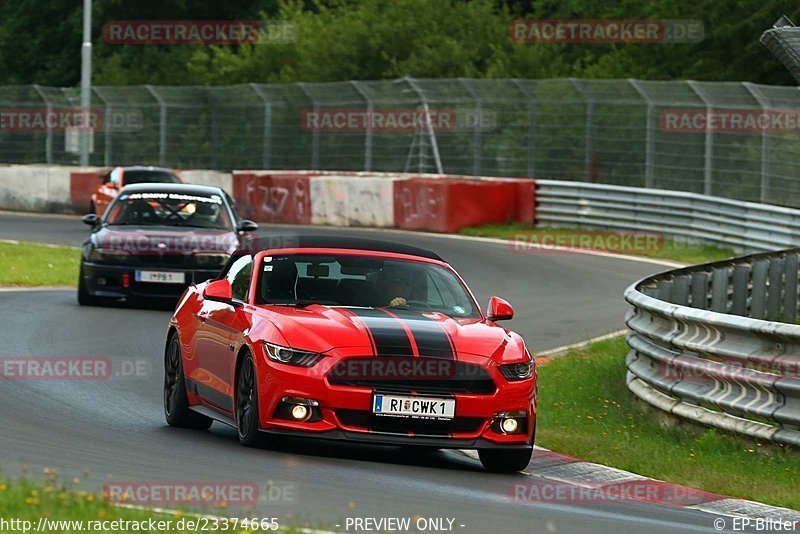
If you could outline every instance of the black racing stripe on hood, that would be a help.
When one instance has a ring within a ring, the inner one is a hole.
[[[402,323],[396,318],[381,310],[365,308],[354,308],[347,310],[359,317],[370,331],[375,344],[376,356],[414,356],[411,341]]]
[[[391,310],[398,318],[404,322],[411,332],[415,340],[420,357],[427,358],[455,359],[456,357],[451,339],[441,323],[422,314],[417,312],[406,310]]]

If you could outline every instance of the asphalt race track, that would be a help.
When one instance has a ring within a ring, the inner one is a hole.
[[[262,500],[250,510],[210,510],[220,514],[248,512],[249,517],[278,517],[282,525],[299,523],[331,530],[344,530],[347,517],[454,517],[453,532],[638,532],[713,531],[711,515],[692,510],[637,502],[596,504],[520,503],[510,498],[511,483],[537,479],[535,465],[528,467],[528,475],[493,475],[483,472],[479,463],[458,452],[414,452],[392,447],[376,447],[294,439],[265,450],[240,447],[233,430],[216,423],[209,432],[167,428],[162,413],[163,346],[169,312],[117,307],[79,308],[73,290],[0,291],[0,356],[101,356],[110,358],[113,372],[109,380],[69,381],[3,381],[0,386],[0,447],[3,473],[14,475],[26,471],[36,475],[45,467],[57,468],[65,478],[79,477],[81,489],[98,491],[107,481],[251,481],[290,489],[290,497]],[[579,254],[516,254],[504,245],[402,233],[384,233],[383,237],[433,249],[455,266],[475,292],[482,305],[492,293],[509,298],[518,314],[508,325],[523,334],[533,350],[543,350],[621,329],[625,305],[620,294],[634,279],[664,268],[653,264]],[[0,239],[79,245],[89,230],[74,217],[20,215],[0,213]],[[317,229],[314,233],[359,234],[376,232]],[[287,227],[266,227],[263,233],[295,232]]]

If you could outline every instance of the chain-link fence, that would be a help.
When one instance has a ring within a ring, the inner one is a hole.
[[[382,81],[203,87],[130,86],[93,88],[92,105],[96,117],[90,161],[92,165],[157,164],[181,168],[238,169],[309,169],[428,172],[563,179],[680,190],[800,207],[798,180],[800,145],[800,89],[733,82],[556,79],[540,80],[404,79]],[[77,136],[64,111],[79,105],[77,88],[0,87],[0,162],[77,164]]]

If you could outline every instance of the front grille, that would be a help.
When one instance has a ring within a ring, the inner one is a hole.
[[[132,255],[125,261],[132,266],[147,267],[198,267],[195,255],[187,254],[142,254],[140,255]]]
[[[401,358],[355,358],[341,361],[330,370],[327,377],[329,384],[335,385],[376,389],[383,391],[401,393],[465,394],[490,395],[496,391],[496,385],[486,370],[482,366],[449,360],[437,362],[442,370],[442,376],[398,377],[388,372],[389,369],[399,369],[398,363],[412,362],[415,359],[407,359],[403,362]]]
[[[366,411],[339,409],[334,412],[344,426],[356,427],[376,432],[399,434],[406,434],[412,431],[415,435],[444,436],[455,433],[474,433],[479,431],[484,422],[483,418],[467,417],[459,417],[449,420],[431,420],[384,416],[378,416]]]

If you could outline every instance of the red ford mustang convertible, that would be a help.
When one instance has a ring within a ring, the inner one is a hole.
[[[207,429],[214,420],[236,427],[241,443],[251,446],[271,435],[306,436],[382,444],[436,448],[477,449],[483,466],[489,471],[512,472],[524,469],[530,460],[535,432],[537,384],[535,364],[521,337],[495,323],[514,316],[510,304],[492,296],[485,316],[459,275],[436,254],[417,248],[371,240],[308,236],[282,239],[279,244],[252,242],[235,253],[217,279],[189,287],[181,298],[170,324],[165,353],[164,406],[169,425]]]

